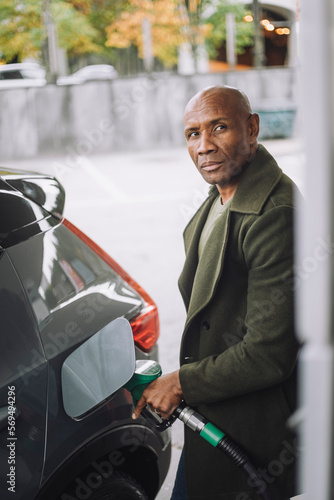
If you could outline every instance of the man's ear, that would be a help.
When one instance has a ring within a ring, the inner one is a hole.
[[[256,142],[257,139],[259,134],[259,122],[260,124],[259,115],[256,113],[254,113],[250,116],[249,121],[249,135],[251,144],[255,142]]]

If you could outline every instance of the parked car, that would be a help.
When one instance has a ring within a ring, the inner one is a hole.
[[[113,66],[105,64],[98,64],[94,65],[89,65],[80,69],[72,74],[67,76],[59,77],[57,81],[58,85],[76,84],[80,84],[88,81],[97,80],[111,80],[117,78],[118,74],[116,70]]]
[[[14,64],[10,64],[0,65],[0,88],[17,88],[33,86],[44,86],[46,83],[46,72],[44,67],[36,63],[16,63]]]
[[[64,408],[62,370],[65,362],[80,346],[109,327],[118,318],[127,319],[132,328],[136,359],[158,359],[159,318],[156,305],[148,295],[113,259],[77,228],[63,217],[65,194],[61,184],[51,176],[0,169],[0,308],[1,312],[0,355],[0,468],[1,472],[0,499],[37,500],[102,499],[107,500],[154,499],[167,473],[170,461],[171,445],[169,430],[159,434],[141,417],[135,421],[131,419],[133,407],[130,393],[122,388],[79,416],[70,413]],[[91,365],[99,364],[92,354]],[[71,400],[67,395],[67,405],[71,406]]]

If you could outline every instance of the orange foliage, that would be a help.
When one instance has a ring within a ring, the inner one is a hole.
[[[176,63],[177,59],[177,49],[180,45],[188,40],[188,34],[190,27],[189,19],[185,7],[184,3],[179,0],[130,0],[128,10],[123,11],[120,16],[116,21],[106,28],[107,34],[107,40],[106,45],[111,47],[124,48],[128,47],[133,44],[138,47],[140,57],[143,57],[143,44],[142,23],[145,18],[149,19],[151,25],[152,45],[153,55],[159,59],[167,65],[172,65]],[[203,37],[203,27],[197,30],[198,37]],[[190,29],[194,32],[194,26]]]

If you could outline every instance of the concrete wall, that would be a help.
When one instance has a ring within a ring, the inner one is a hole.
[[[30,157],[43,153],[53,152],[62,155],[84,155],[96,152],[107,152],[184,145],[182,121],[185,104],[198,90],[213,84],[226,84],[240,88],[246,92],[254,109],[286,109],[296,106],[296,70],[291,67],[237,72],[188,76],[172,75],[159,75],[151,79],[147,77],[122,78],[111,81],[92,82],[81,85],[67,86],[57,86],[51,85],[41,88],[0,90],[0,161],[11,158]]]

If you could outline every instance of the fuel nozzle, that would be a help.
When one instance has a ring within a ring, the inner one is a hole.
[[[137,404],[143,392],[147,386],[162,374],[162,370],[160,365],[158,362],[151,360],[137,360],[135,371],[131,379],[126,384],[124,388],[131,392],[134,405]],[[142,414],[147,420],[151,422],[159,432],[162,432],[171,426],[177,417],[176,414],[164,420],[157,414],[151,411],[147,404],[146,407],[142,409]]]
[[[162,370],[160,364],[153,360],[136,360],[136,366],[135,371],[131,379],[127,383],[124,387],[130,392],[131,392],[134,404],[136,405],[140,398],[146,386],[152,382],[162,374]]]

